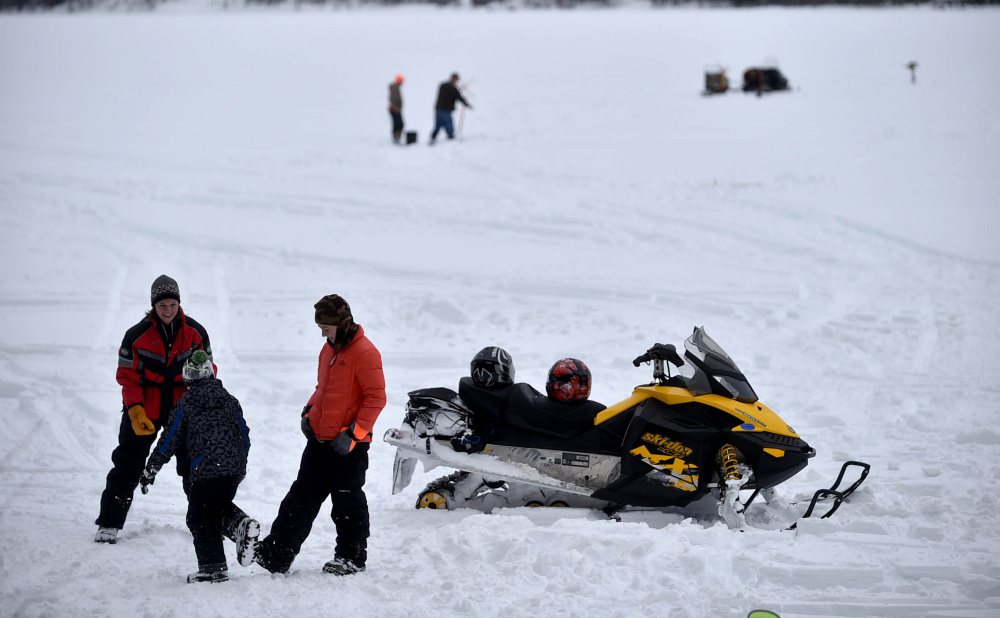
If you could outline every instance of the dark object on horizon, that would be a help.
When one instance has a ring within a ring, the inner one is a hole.
[[[789,86],[788,81],[785,77],[777,68],[769,67],[751,67],[744,72],[743,81],[743,92],[756,92],[759,96],[765,92],[789,90]]]
[[[705,89],[702,94],[706,95],[719,94],[725,93],[728,89],[728,81],[725,68],[717,65],[705,67]]]
[[[911,83],[915,83],[916,79],[915,70],[917,66],[917,61],[912,61],[907,64],[907,66],[911,72]]]
[[[417,131],[411,131],[406,133],[406,145],[417,143]]]

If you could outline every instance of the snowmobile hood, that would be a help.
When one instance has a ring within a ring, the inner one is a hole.
[[[651,397],[670,405],[676,405],[691,402],[698,402],[723,411],[734,417],[735,426],[732,431],[755,432],[768,432],[790,437],[801,438],[777,414],[759,401],[752,403],[744,403],[714,394],[695,396],[686,388],[668,386],[642,386],[636,388],[630,398],[609,407],[596,415],[594,422],[597,426]]]

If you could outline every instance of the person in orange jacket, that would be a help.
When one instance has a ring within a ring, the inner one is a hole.
[[[370,535],[368,504],[363,488],[374,424],[386,402],[385,383],[380,354],[361,326],[354,323],[350,307],[341,296],[334,294],[324,297],[315,304],[315,321],[326,341],[319,355],[317,386],[302,412],[300,424],[307,439],[297,477],[281,504],[268,536],[257,545],[253,560],[269,571],[280,573],[287,572],[309,534],[314,521],[327,497],[332,501],[331,516],[336,527],[337,537],[334,558],[324,565],[323,572],[344,575],[364,571],[367,559],[367,540]]]
[[[182,311],[177,281],[162,274],[151,285],[151,308],[142,320],[127,331],[119,350],[116,379],[122,388],[123,409],[117,446],[112,453],[113,466],[107,476],[105,489],[102,494],[95,538],[98,543],[115,543],[119,530],[123,527],[146,461],[159,429],[167,419],[170,410],[187,390],[182,377],[182,364],[198,349],[204,350],[211,360],[211,347],[207,332],[203,326]],[[178,456],[177,471],[184,479],[184,489],[188,490],[186,457]]]

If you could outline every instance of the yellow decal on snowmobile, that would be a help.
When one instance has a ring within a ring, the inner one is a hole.
[[[642,386],[636,388],[628,399],[607,408],[596,415],[594,423],[598,425],[634,407],[647,399],[654,398],[668,405],[676,405],[692,402],[702,403],[723,411],[740,420],[742,424],[754,426],[750,428],[741,426],[733,430],[752,432],[768,432],[790,437],[800,438],[777,414],[760,402],[745,403],[713,394],[694,396],[685,388],[665,386]]]
[[[768,454],[774,457],[779,458],[784,457],[785,453],[783,450],[774,448],[764,448],[763,451]]]
[[[664,480],[673,487],[688,492],[696,491],[698,483],[698,466],[687,463],[683,459],[669,455],[663,455],[650,452],[646,446],[642,445],[630,451],[630,454],[638,456],[647,464],[665,473],[668,478]]]
[[[677,457],[686,457],[691,455],[692,450],[681,443],[668,437],[647,431],[641,438],[641,440],[656,445],[658,451]]]

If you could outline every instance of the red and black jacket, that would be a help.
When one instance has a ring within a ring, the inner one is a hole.
[[[142,405],[148,418],[154,421],[165,420],[172,406],[187,390],[183,382],[182,369],[183,363],[195,350],[204,349],[211,359],[212,353],[208,335],[204,327],[179,309],[178,314],[169,325],[163,324],[154,312],[127,331],[120,348],[116,378],[122,389],[123,403],[126,410],[136,405]]]

